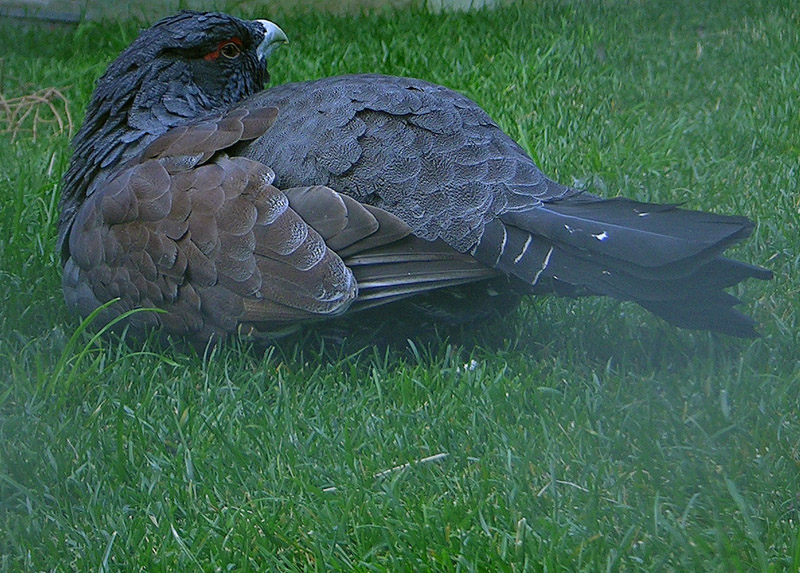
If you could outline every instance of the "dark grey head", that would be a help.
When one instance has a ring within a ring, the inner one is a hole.
[[[246,21],[219,13],[200,13],[187,11],[164,19],[145,30],[110,66],[99,82],[92,101],[95,105],[106,99],[118,99],[123,93],[133,95],[137,103],[156,105],[162,101],[167,108],[176,106],[180,111],[213,110],[233,104],[263,88],[268,79],[267,56],[278,44],[286,41],[286,36],[276,25],[265,20]]]
[[[262,89],[269,79],[267,59],[273,49],[288,40],[279,26],[265,20],[246,21],[221,13],[205,13],[186,11],[162,20],[145,30],[110,66],[98,82],[87,109],[83,125],[73,141],[73,155],[62,185],[61,217],[59,223],[59,249],[63,244],[70,224],[79,205],[92,191],[97,179],[108,173],[110,169],[134,155],[156,137],[170,128],[204,116],[220,112]]]

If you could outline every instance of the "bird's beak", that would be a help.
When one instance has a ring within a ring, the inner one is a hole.
[[[259,59],[263,61],[267,59],[270,54],[278,47],[282,44],[288,43],[288,38],[281,28],[272,22],[267,20],[256,20],[264,29],[265,35],[262,41],[257,48],[257,52]]]

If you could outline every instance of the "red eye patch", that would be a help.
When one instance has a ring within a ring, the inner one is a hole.
[[[243,44],[239,37],[235,36],[227,40],[220,42],[215,50],[206,54],[203,58],[207,61],[213,61],[217,59],[220,55],[224,47],[230,44],[235,44],[239,48],[241,48]]]

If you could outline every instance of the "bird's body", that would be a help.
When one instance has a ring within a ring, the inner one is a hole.
[[[266,60],[248,55],[268,40],[257,25],[222,16],[187,13],[161,22],[148,32],[150,46],[164,35],[170,48],[150,57],[160,77],[121,65],[137,56],[136,44],[124,53],[101,81],[75,144],[75,156],[65,180],[59,243],[65,260],[64,287],[68,305],[83,315],[119,296],[101,317],[105,322],[134,307],[157,307],[165,314],[141,313],[130,319],[134,327],[154,326],[200,343],[241,330],[269,335],[373,307],[384,307],[383,322],[398,318],[398,309],[429,319],[466,320],[483,316],[477,309],[508,306],[485,300],[514,301],[521,294],[554,293],[566,295],[602,294],[635,301],[679,326],[717,330],[738,336],[754,336],[753,321],[732,308],[739,301],[722,290],[749,277],[769,278],[769,271],[719,256],[729,244],[748,235],[753,225],[743,217],[716,215],[621,199],[606,200],[560,185],[544,176],[521,147],[506,135],[477,104],[452,90],[418,80],[375,75],[343,76],[258,90],[266,75]],[[226,64],[219,55],[235,37],[239,51]],[[175,45],[183,41],[201,45],[181,52]]]

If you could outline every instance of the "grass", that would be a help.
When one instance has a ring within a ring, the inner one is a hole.
[[[203,356],[94,338],[63,308],[55,240],[59,178],[68,161],[68,133],[53,122],[17,125],[16,137],[0,136],[0,571],[316,570],[643,571],[800,571],[800,288],[800,202],[797,183],[800,152],[800,12],[793,1],[607,2],[583,3],[546,0],[492,11],[435,15],[405,12],[339,17],[311,14],[273,15],[294,42],[272,58],[274,83],[341,73],[371,71],[412,75],[455,87],[477,100],[556,178],[603,192],[741,214],[758,220],[757,231],[734,254],[775,270],[775,281],[742,287],[746,310],[762,323],[763,338],[748,342],[672,328],[633,306],[598,300],[530,300],[503,325],[490,325],[467,345],[449,337],[354,353],[323,347],[314,336],[263,353],[236,342]],[[64,95],[74,118],[81,117],[95,78],[136,33],[135,23],[51,30],[2,26],[0,92],[9,101],[53,87]]]

